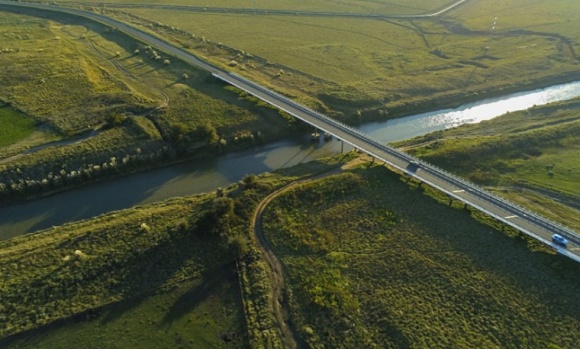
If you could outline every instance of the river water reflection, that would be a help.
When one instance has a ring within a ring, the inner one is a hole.
[[[308,137],[284,140],[256,147],[250,150],[228,154],[217,158],[200,161],[193,161],[88,186],[34,201],[0,209],[0,239],[5,239],[73,221],[89,218],[107,212],[159,201],[173,197],[212,191],[236,182],[246,174],[259,173],[290,166],[339,153],[341,148],[341,142],[336,141],[312,143]],[[580,96],[580,81],[533,91],[514,94],[467,104],[459,108],[426,113],[385,122],[365,124],[358,128],[380,142],[393,142],[468,123],[478,122],[496,117],[510,111],[523,110],[536,105],[565,100]],[[343,150],[348,151],[351,147],[345,145]]]

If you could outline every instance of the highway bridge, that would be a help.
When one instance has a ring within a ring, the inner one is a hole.
[[[323,131],[331,134],[342,141],[403,172],[447,194],[450,198],[467,204],[522,232],[553,248],[559,253],[580,263],[580,234],[503,199],[477,186],[434,166],[374,140],[359,131],[297,103],[286,97],[238,75],[226,71],[207,62],[184,50],[136,28],[99,14],[79,10],[39,4],[13,2],[0,0],[0,10],[6,5],[69,13],[106,24],[134,38],[188,63],[210,72],[214,77],[234,86],[254,96]],[[559,234],[567,238],[570,242],[567,249],[551,242],[552,234]]]

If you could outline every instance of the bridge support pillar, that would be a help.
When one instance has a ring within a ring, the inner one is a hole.
[[[463,208],[465,210],[467,210],[468,205],[466,204],[468,203],[464,203]]]
[[[341,148],[340,153],[343,154],[344,146],[344,141],[340,140],[341,144]]]
[[[453,203],[453,199],[451,198],[449,198],[449,204],[447,204],[451,207]]]
[[[420,183],[419,181],[418,188],[421,188],[423,184],[422,180]],[[412,177],[409,177],[409,181],[411,178]]]

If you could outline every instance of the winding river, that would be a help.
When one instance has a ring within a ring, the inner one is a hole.
[[[339,153],[341,148],[341,143],[336,141],[324,142],[312,142],[307,136],[300,138],[287,139],[256,147],[250,150],[227,154],[216,158],[202,161],[192,161],[91,185],[57,194],[52,196],[0,209],[0,240],[2,240],[73,221],[90,218],[107,212],[155,202],[174,197],[212,191],[219,187],[224,187],[236,182],[246,174],[259,173],[290,166]],[[526,92],[517,93],[467,104],[455,109],[449,109],[425,113],[384,122],[366,124],[359,127],[361,131],[384,143],[394,142],[467,123],[481,122],[512,111],[524,110],[533,106],[571,99],[580,96],[580,81]],[[349,146],[345,146],[344,151],[352,150]]]

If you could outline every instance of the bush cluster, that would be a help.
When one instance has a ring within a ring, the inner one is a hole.
[[[17,158],[0,166],[0,203],[8,203],[13,200],[24,198],[31,196],[112,176],[130,172],[137,169],[154,166],[160,162],[170,160],[177,156],[175,149],[160,139],[153,139],[143,135],[142,131],[136,132],[131,128],[119,127],[105,130],[87,140],[58,146],[44,148]]]

